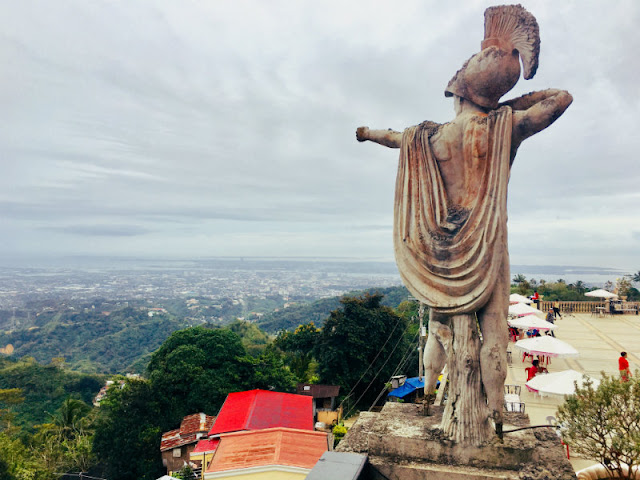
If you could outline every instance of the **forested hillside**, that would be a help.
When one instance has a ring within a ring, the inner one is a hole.
[[[65,371],[58,366],[38,364],[31,356],[20,360],[13,360],[4,356],[0,356],[0,389],[10,389],[17,388],[21,389],[24,401],[14,407],[15,417],[12,423],[17,426],[29,428],[34,425],[48,422],[52,413],[59,409],[63,401],[70,396],[91,404],[93,399],[103,385],[106,377]]]
[[[140,361],[158,348],[171,333],[186,326],[184,321],[167,314],[161,314],[150,317],[146,311],[128,307],[108,314],[90,310],[86,312],[61,312],[40,315],[38,322],[41,326],[9,333],[0,333],[0,347],[12,343],[14,350],[13,357],[32,356],[40,363],[49,364],[54,357],[63,357],[69,368],[90,373],[108,373],[143,372],[147,361]]]
[[[71,310],[69,306],[46,310],[36,316],[29,328],[7,332],[0,332],[0,347],[13,346],[13,358],[28,356],[34,357],[40,364],[50,364],[54,358],[57,363],[64,363],[67,369],[91,373],[143,373],[153,352],[175,331],[190,326],[193,320],[172,314],[170,308],[152,310],[138,305],[106,311],[89,308]],[[293,330],[299,325],[313,321],[318,326],[322,326],[330,313],[340,307],[340,296],[318,300],[309,304],[294,304],[287,308],[268,313],[255,323],[237,322],[230,325],[231,329],[243,339],[243,343],[250,354],[257,355],[269,340],[264,332],[274,334],[283,330]],[[385,295],[381,303],[394,309],[409,296],[405,287],[373,288],[366,293],[378,292]],[[207,324],[207,328],[219,328],[221,324]]]
[[[312,322],[319,327],[323,325],[330,313],[340,307],[340,297],[332,297],[316,301],[309,304],[293,305],[285,309],[279,310],[266,315],[256,322],[261,329],[273,334],[283,330],[293,330],[299,325]],[[348,294],[350,295],[357,295],[365,293],[373,294],[377,292],[383,294],[382,305],[397,308],[400,303],[408,299],[409,293],[405,286],[399,286],[398,287],[380,288],[373,288],[369,289],[364,292],[356,292]]]

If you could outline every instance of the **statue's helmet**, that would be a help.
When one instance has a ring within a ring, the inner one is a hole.
[[[489,7],[485,12],[485,38],[481,45],[481,51],[470,58],[450,81],[445,90],[445,96],[450,97],[456,95],[469,100],[483,107],[492,109],[497,107],[500,98],[514,87],[520,76],[520,56],[524,67],[524,79],[531,79],[537,71],[540,42],[538,25],[535,18],[520,5]]]
[[[491,46],[472,56],[455,75],[450,81],[445,91],[445,96],[449,97],[456,95],[483,107],[493,109],[497,107],[499,99],[514,87],[520,76],[520,64],[517,52],[507,52],[495,46]]]

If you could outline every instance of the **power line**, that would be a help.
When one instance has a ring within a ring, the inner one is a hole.
[[[100,477],[96,477],[85,474],[81,472],[77,473],[62,473],[56,472],[53,474],[63,476],[72,476],[79,477],[79,479],[102,480],[108,480],[108,479]]]
[[[410,358],[411,353],[413,350],[413,344],[415,341],[415,335],[411,343],[408,347],[406,352],[398,364],[392,375],[389,380],[391,380],[406,364]],[[368,410],[370,411],[380,399],[386,390],[386,387],[383,388],[374,401]],[[420,334],[419,330],[416,335]]]
[[[359,398],[355,401],[354,405],[348,412],[345,418],[350,414],[358,403],[363,397],[364,395],[373,384],[375,380],[382,371],[382,370],[391,358],[392,358],[393,354],[404,338],[404,336],[410,327],[411,325],[410,323],[400,337],[398,341],[383,364],[379,369],[378,372],[369,383],[366,389],[362,393]]]
[[[400,323],[402,319],[399,315],[394,327],[390,333],[387,339],[374,358],[370,363],[368,367],[351,389],[341,402],[338,408],[340,408],[344,403],[352,394],[357,386],[372,367],[379,356],[380,355],[391,338],[395,330]]]

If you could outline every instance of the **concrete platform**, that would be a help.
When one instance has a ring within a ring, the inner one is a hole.
[[[479,447],[462,446],[445,439],[437,428],[442,416],[443,407],[431,407],[430,416],[425,416],[422,406],[413,404],[387,403],[381,413],[363,412],[338,447],[336,451],[368,454],[369,458],[369,479],[434,480],[480,480],[497,479],[512,480],[575,479],[573,468],[566,458],[563,448],[553,430],[547,429],[520,431],[506,434],[503,443],[497,439]],[[511,412],[506,418],[505,431],[529,424],[528,416]]]
[[[556,337],[574,346],[580,353],[580,357],[573,359],[552,359],[547,367],[550,373],[570,369],[599,378],[602,370],[611,375],[618,375],[618,358],[621,351],[627,351],[630,365],[632,371],[640,367],[640,315],[620,315],[599,317],[588,314],[570,314],[563,313],[563,317],[556,320]],[[509,368],[506,383],[522,385],[521,399],[526,405],[526,412],[530,418],[532,425],[546,424],[548,416],[556,416],[558,407],[565,401],[561,397],[544,397],[528,391],[524,386],[526,379],[525,369],[531,362],[522,362],[522,356],[510,343],[509,348],[512,352],[512,363]],[[596,463],[596,459],[586,459],[577,456],[570,451],[571,461],[576,471]]]
[[[548,367],[550,373],[571,369],[599,378],[601,371],[618,376],[617,360],[621,351],[627,351],[632,372],[640,366],[640,315],[623,315],[598,317],[587,314],[564,314],[557,321],[556,337],[573,345],[582,354],[577,359],[552,359]],[[420,478],[455,480],[461,479],[514,478],[556,478],[543,476],[546,461],[543,457],[537,466],[531,466],[539,469],[538,476],[523,477],[513,476],[515,471],[506,469],[502,471],[492,470],[487,478],[487,471],[473,466],[439,465],[397,459],[396,470],[403,473],[401,477],[391,477],[385,474],[387,478],[401,478],[409,480]],[[521,354],[510,344],[513,360],[509,368],[506,383],[522,385],[521,399],[526,405],[527,420],[532,425],[546,424],[549,416],[556,417],[558,406],[565,401],[561,397],[544,397],[526,390],[524,386],[526,379],[525,369],[531,362],[523,362]],[[596,463],[595,459],[583,458],[570,451],[570,460],[572,467],[576,471]],[[382,469],[382,461],[375,455],[369,460],[373,471]],[[537,442],[544,434],[539,430],[534,430]],[[348,452],[350,447],[349,442],[338,446]],[[428,477],[418,475],[426,468],[430,472]],[[555,449],[554,455],[561,451],[566,459],[566,450],[561,446],[562,450]],[[391,445],[389,452],[397,451],[399,447]],[[367,417],[366,411],[360,416]],[[550,441],[556,441],[550,436]]]

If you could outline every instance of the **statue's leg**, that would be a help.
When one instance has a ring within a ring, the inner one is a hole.
[[[425,374],[424,377],[425,384],[424,390],[425,396],[433,394],[438,378],[446,362],[446,354],[441,342],[447,338],[451,338],[451,333],[448,324],[448,316],[435,312],[431,309],[429,323],[429,333],[427,340],[423,357]]]
[[[508,368],[506,352],[508,343],[508,327],[507,322],[510,282],[508,253],[505,252],[503,260],[493,292],[488,302],[478,313],[478,319],[483,339],[480,355],[480,365],[483,383],[487,398],[487,402],[500,435],[503,421],[504,395],[504,384]]]

